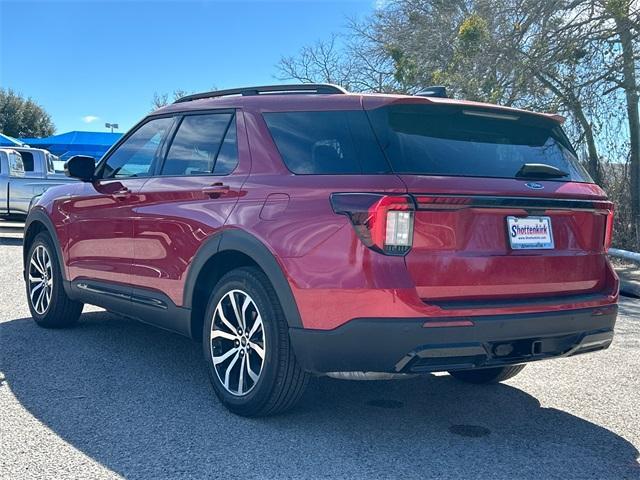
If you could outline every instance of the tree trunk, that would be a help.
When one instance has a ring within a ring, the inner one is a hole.
[[[588,172],[596,183],[601,184],[600,164],[593,128],[586,116],[580,102],[573,92],[566,92],[545,77],[542,73],[538,72],[534,76],[555,95],[572,113],[575,119],[582,129],[584,133],[588,151]]]
[[[584,132],[587,145],[588,155],[588,170],[595,183],[602,184],[602,181],[600,169],[600,164],[594,135],[592,126],[589,122],[585,115],[581,105],[579,103],[575,103],[569,107],[573,113]]]
[[[634,221],[636,250],[640,249],[640,127],[639,106],[638,87],[635,74],[634,55],[631,28],[632,26],[628,16],[615,16],[616,29],[620,39],[623,61],[623,87],[626,95],[627,109],[630,137],[630,176],[632,217]]]

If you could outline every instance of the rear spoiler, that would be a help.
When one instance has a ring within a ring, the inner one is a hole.
[[[364,109],[368,110],[396,104],[430,104],[474,109],[480,111],[489,111],[496,114],[527,115],[539,117],[551,120],[561,125],[567,120],[561,115],[553,113],[544,113],[480,102],[462,100],[458,100],[430,95],[410,96],[412,95],[390,95],[362,94],[362,104]]]

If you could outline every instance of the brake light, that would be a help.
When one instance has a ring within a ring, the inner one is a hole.
[[[410,196],[352,193],[336,193],[331,195],[331,203],[335,213],[347,215],[360,239],[366,246],[376,251],[389,255],[405,255],[411,248],[413,241],[414,203]]]
[[[614,204],[609,204],[606,222],[605,238],[604,241],[604,246],[605,252],[608,251],[612,244],[613,237],[614,223]]]

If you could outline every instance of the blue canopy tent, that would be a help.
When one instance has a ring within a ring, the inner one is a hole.
[[[122,135],[121,133],[97,132],[72,131],[67,133],[41,138],[22,138],[21,140],[33,147],[38,148],[43,148],[58,156],[62,160],[66,160],[75,155],[87,155],[99,159],[113,144],[119,140]]]
[[[13,147],[26,146],[24,145],[26,144],[19,140],[4,134],[0,133],[0,147]]]

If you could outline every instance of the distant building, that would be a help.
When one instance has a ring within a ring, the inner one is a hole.
[[[21,138],[20,140],[32,147],[45,149],[57,156],[62,160],[66,160],[72,156],[77,155],[85,155],[94,157],[98,159],[115,143],[121,138],[122,133],[98,132],[73,131],[65,133],[42,138]]]

